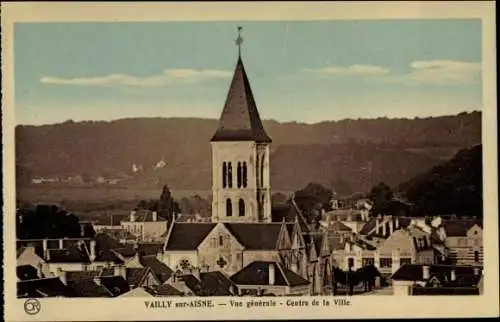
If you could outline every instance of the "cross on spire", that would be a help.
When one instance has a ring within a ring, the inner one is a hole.
[[[238,36],[235,42],[238,47],[238,57],[241,57],[241,45],[243,41],[243,39],[241,35],[242,27],[240,26],[239,25],[237,29],[238,31]]]

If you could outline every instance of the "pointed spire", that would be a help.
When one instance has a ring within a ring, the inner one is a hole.
[[[253,141],[261,143],[270,143],[271,140],[265,131],[258,111],[250,85],[241,57],[241,44],[243,39],[240,33],[235,43],[238,45],[238,59],[222,113],[219,120],[219,124],[216,132],[210,141]],[[241,26],[237,30],[241,32]]]

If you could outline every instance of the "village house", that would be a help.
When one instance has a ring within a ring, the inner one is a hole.
[[[445,265],[411,264],[400,267],[391,277],[392,280],[393,294],[398,296],[417,295],[476,295],[482,293],[482,275],[480,267],[467,266]]]
[[[433,220],[432,224],[435,228],[437,238],[443,242],[447,249],[448,257],[452,264],[459,265],[474,265],[483,266],[483,242],[482,225],[480,221],[474,218],[468,219],[442,219],[438,217]]]
[[[129,220],[122,221],[120,225],[123,229],[136,236],[141,241],[152,241],[161,240],[161,236],[167,231],[167,220],[163,218],[158,216],[157,212],[153,211],[145,210],[131,210]]]

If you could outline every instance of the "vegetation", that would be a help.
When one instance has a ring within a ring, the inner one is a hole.
[[[16,232],[17,238],[24,239],[59,238],[67,237],[71,238],[82,237],[82,229],[78,217],[55,205],[39,205],[35,207],[30,207],[26,208],[26,205],[20,205],[16,213]],[[83,225],[83,237],[92,237],[96,234],[91,225]]]
[[[333,196],[333,191],[317,183],[309,183],[306,187],[300,190],[296,191],[294,195],[294,199],[297,205],[310,223],[320,220],[321,210],[323,209],[327,210],[331,209],[330,202]]]
[[[267,132],[273,139],[271,159],[271,182],[274,190],[296,191],[311,181],[335,188],[336,193],[347,195],[356,192],[367,191],[377,182],[383,181],[390,186],[395,186],[453,156],[459,150],[481,142],[481,113],[475,112],[453,116],[419,119],[378,119],[333,121],[311,124],[264,122]],[[217,125],[216,120],[143,118],[145,119],[126,119],[109,122],[66,122],[61,124],[38,126],[17,126],[16,131],[16,157],[19,187],[26,186],[34,177],[79,176],[82,181],[88,181],[92,177],[124,178],[117,186],[156,189],[163,187],[161,178],[168,180],[170,187],[179,190],[211,190],[210,140]],[[142,165],[144,171],[132,172],[132,164]],[[165,160],[165,167],[154,168],[160,160]]]

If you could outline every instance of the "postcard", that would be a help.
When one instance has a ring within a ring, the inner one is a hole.
[[[498,198],[497,173],[495,7],[494,2],[330,2],[203,2],[2,3],[2,99],[4,263],[5,321],[90,321],[274,319],[476,317],[498,316]]]

